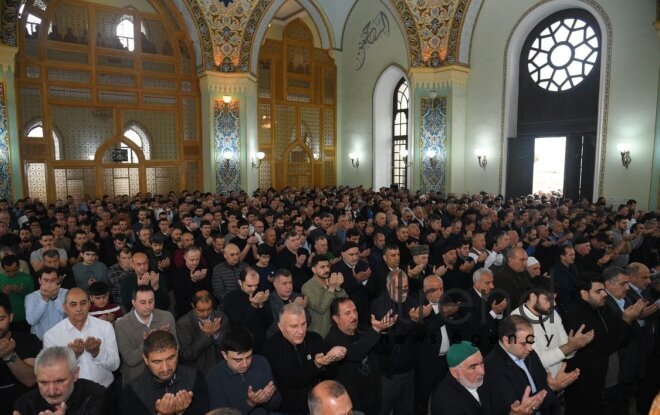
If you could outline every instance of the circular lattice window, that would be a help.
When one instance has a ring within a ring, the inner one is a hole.
[[[574,18],[566,18],[555,22],[543,29],[533,42],[529,50],[527,61],[528,71],[533,81],[542,88],[551,91],[565,91],[580,84],[591,72],[598,58],[599,42],[596,31],[583,20]]]

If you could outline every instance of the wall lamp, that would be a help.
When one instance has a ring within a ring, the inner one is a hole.
[[[265,153],[260,151],[256,153],[256,157],[257,161],[256,164],[254,158],[252,160],[251,164],[253,169],[259,169],[260,167],[261,162],[264,158],[265,157]]]
[[[408,158],[409,154],[408,150],[404,148],[400,152],[400,154],[403,160],[406,167],[408,167],[412,166],[412,161],[408,162]]]
[[[225,163],[225,168],[229,168],[230,164],[230,160],[232,159],[233,155],[233,154],[231,151],[227,150],[223,152],[222,157],[224,159]]]
[[[483,149],[476,149],[475,152],[476,157],[477,155],[478,163],[479,167],[480,167],[485,170],[487,165],[487,157]]]
[[[354,168],[358,168],[359,166],[359,156],[355,153],[352,152],[348,154],[348,155]]]
[[[631,146],[629,143],[619,143],[617,146],[621,156],[621,161],[624,167],[627,169],[631,163],[632,159],[630,154]]]
[[[436,161],[437,152],[433,149],[428,149],[425,154],[428,159],[429,159],[431,166],[435,167],[437,160]]]
[[[225,104],[229,104],[231,101],[232,97],[229,95],[224,95],[222,98],[222,99]]]

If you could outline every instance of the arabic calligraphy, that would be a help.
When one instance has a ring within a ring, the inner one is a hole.
[[[364,26],[361,37],[358,43],[358,50],[356,58],[356,70],[360,70],[364,64],[366,56],[366,51],[370,45],[372,45],[385,34],[389,36],[389,29],[390,31],[388,16],[382,11]]]

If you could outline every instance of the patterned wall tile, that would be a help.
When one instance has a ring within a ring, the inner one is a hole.
[[[6,87],[5,83],[0,83],[0,199],[4,199],[13,200],[12,194],[11,175],[10,140],[8,126]]]
[[[421,176],[421,185],[422,191],[437,191],[444,192],[446,188],[447,162],[448,151],[447,146],[448,141],[447,132],[447,97],[438,97],[433,99],[421,99],[420,146],[420,154],[422,155]],[[429,150],[434,150],[436,155],[433,160],[429,159],[426,155]]]
[[[241,184],[240,179],[240,166],[239,162],[240,150],[240,136],[239,132],[240,114],[239,102],[236,100],[226,105],[222,100],[216,100],[214,107],[214,141],[216,181],[216,192],[221,193],[226,193],[239,189]],[[223,156],[226,151],[231,154],[231,158],[226,161]]]

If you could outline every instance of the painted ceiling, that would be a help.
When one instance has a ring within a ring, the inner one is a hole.
[[[472,29],[482,0],[382,0],[389,3],[390,10],[394,13],[398,24],[407,41],[410,67],[439,67],[452,64],[469,65],[469,54],[461,52],[462,43],[468,43],[462,47],[468,48]],[[255,41],[255,37],[263,16],[275,3],[282,4],[276,0],[161,0],[188,14],[186,21],[192,21],[196,27],[200,49],[201,66],[207,70],[216,70],[224,72],[250,72],[250,57]],[[16,20],[20,0],[4,0],[1,35],[3,43],[12,46],[16,45]],[[59,0],[38,0],[54,6]],[[462,36],[464,25],[469,32],[469,37]]]

